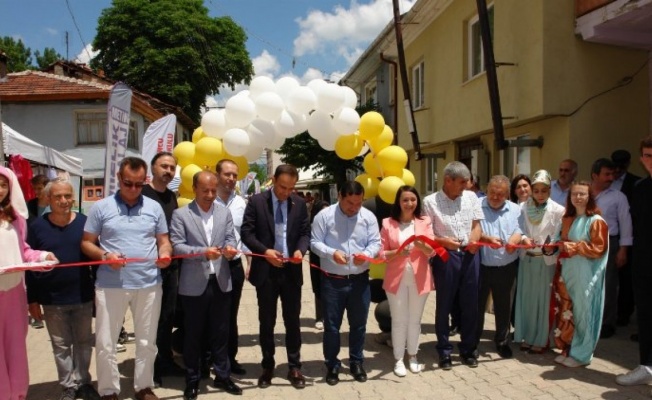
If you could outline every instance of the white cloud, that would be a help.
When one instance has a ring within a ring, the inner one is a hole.
[[[310,11],[305,18],[296,19],[300,29],[299,35],[294,41],[294,55],[299,56],[320,53],[331,53],[336,56],[344,57],[351,65],[368,45],[374,39],[393,17],[392,0],[373,0],[365,5],[353,0],[348,8],[338,5],[330,12],[315,10]],[[402,13],[408,11],[417,0],[403,0],[400,5]]]
[[[53,28],[45,28],[45,30],[49,35],[54,36],[55,36],[59,34],[59,31],[57,29]]]
[[[87,64],[100,52],[93,50],[93,49],[91,44],[88,44],[80,52],[75,58],[75,62]]]
[[[271,55],[267,50],[263,50],[263,52],[258,56],[252,59],[253,68],[256,76],[267,76],[272,78],[279,72],[281,68],[280,64],[275,56]]]

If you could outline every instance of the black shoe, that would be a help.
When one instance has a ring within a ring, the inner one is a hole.
[[[238,361],[234,360],[233,359],[230,363],[231,369],[231,373],[237,375],[245,375],[246,371]]]
[[[609,325],[603,325],[601,329],[600,336],[601,339],[606,339],[612,337],[615,333],[616,329],[613,326]]]
[[[339,383],[339,367],[335,367],[328,370],[327,374],[325,379],[327,384],[333,386]]]
[[[287,379],[295,389],[301,389],[305,388],[305,378],[302,374],[300,370],[296,368],[292,368],[288,373]]]
[[[505,359],[509,359],[513,357],[513,353],[511,348],[508,344],[504,344],[502,345],[497,345],[496,348],[497,352],[500,357]]]
[[[468,356],[463,355],[461,356],[462,360],[462,363],[470,367],[471,368],[475,368],[479,365],[478,364],[477,358],[476,358],[472,355],[466,355]]]
[[[234,395],[242,395],[242,389],[235,384],[230,378],[225,378],[216,377],[214,380],[213,385],[215,388],[222,389],[228,393]]]
[[[438,363],[439,368],[443,369],[444,370],[451,370],[452,368],[452,361],[450,357],[444,357],[440,359]]]
[[[77,388],[76,394],[76,398],[80,398],[84,400],[102,400],[99,394],[91,384],[84,384]]]
[[[350,372],[354,379],[355,380],[359,382],[366,382],[367,380],[367,375],[364,369],[361,364],[351,364],[350,368]]]
[[[198,390],[197,386],[193,385],[189,386],[186,386],[186,387],[183,394],[183,399],[186,400],[197,400],[198,398]]]
[[[261,388],[267,388],[271,386],[271,382],[273,377],[273,369],[263,369],[263,373],[261,375],[258,380],[258,387]]]

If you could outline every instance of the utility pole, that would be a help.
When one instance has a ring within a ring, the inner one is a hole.
[[[67,31],[65,31],[65,35],[66,53],[66,60],[68,61],[70,60],[69,55],[69,32]]]

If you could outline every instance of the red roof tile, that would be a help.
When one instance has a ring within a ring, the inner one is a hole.
[[[0,84],[0,97],[6,101],[17,101],[42,100],[49,99],[53,100],[94,99],[107,99],[111,89],[110,85],[97,82],[93,82],[46,73],[38,71],[25,71],[21,72],[7,74],[7,81]]]

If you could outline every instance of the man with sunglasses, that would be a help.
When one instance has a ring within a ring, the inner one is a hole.
[[[578,172],[578,165],[573,159],[566,159],[560,162],[558,180],[552,180],[550,198],[557,203],[564,207],[566,206],[566,202],[571,183],[575,180]]]
[[[156,336],[162,296],[160,268],[169,267],[172,252],[165,215],[161,206],[155,201],[141,194],[146,181],[147,165],[144,160],[134,157],[126,157],[121,161],[118,174],[119,191],[95,203],[89,212],[82,240],[82,250],[90,259],[107,261],[97,271],[95,298],[96,306],[96,360],[99,394],[106,400],[117,400],[120,392],[120,375],[117,364],[116,345],[127,307],[131,308],[136,338],[136,355],[134,375],[135,400],[159,400],[152,391],[154,361],[157,353]],[[127,259],[139,259],[127,263]]]

